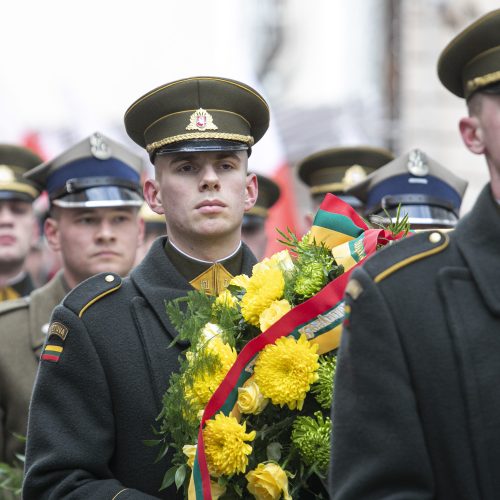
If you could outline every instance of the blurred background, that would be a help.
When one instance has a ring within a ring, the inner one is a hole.
[[[145,92],[174,79],[197,75],[217,75],[241,80],[257,88],[271,105],[271,130],[255,147],[250,160],[250,169],[276,179],[282,190],[282,198],[272,209],[268,227],[274,241],[274,227],[292,227],[299,233],[305,230],[304,216],[311,207],[307,188],[297,179],[295,168],[300,159],[323,148],[362,144],[387,147],[398,156],[416,147],[470,182],[461,210],[468,211],[488,177],[484,159],[470,154],[461,143],[457,120],[466,113],[464,102],[444,89],[435,75],[438,54],[455,34],[474,19],[499,5],[491,0],[314,0],[221,0],[203,1],[153,0],[109,2],[90,0],[83,2],[18,0],[2,4],[0,103],[0,141],[29,145],[47,159],[98,130],[142,153],[146,170],[151,168],[146,155],[124,134],[123,115],[128,106]]]

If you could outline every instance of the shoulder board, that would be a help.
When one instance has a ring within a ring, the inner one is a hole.
[[[435,230],[414,234],[393,244],[388,248],[381,251],[367,260],[363,267],[373,278],[376,283],[382,281],[399,270],[416,262],[443,251],[449,245],[449,238],[446,233]]]
[[[15,310],[29,307],[29,297],[23,297],[15,299],[0,302],[0,316]]]
[[[87,279],[74,288],[63,300],[63,305],[71,310],[81,318],[86,310],[95,303],[111,293],[117,290],[121,287],[122,280],[120,276],[114,273],[101,273]]]

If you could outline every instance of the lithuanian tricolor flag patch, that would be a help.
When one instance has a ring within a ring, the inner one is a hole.
[[[45,347],[41,356],[41,359],[47,361],[54,362],[58,362],[64,347],[60,346],[51,344],[47,344]]]

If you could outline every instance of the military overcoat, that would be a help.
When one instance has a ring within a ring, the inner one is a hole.
[[[159,449],[145,446],[142,440],[153,439],[152,428],[160,411],[161,399],[167,387],[171,373],[178,368],[179,347],[167,348],[176,333],[166,314],[164,303],[186,294],[192,287],[170,262],[164,250],[165,238],[158,238],[141,264],[125,280],[114,274],[101,274],[87,280],[74,289],[55,310],[51,321],[48,343],[59,346],[51,360],[41,360],[30,410],[25,479],[23,498],[40,500],[45,498],[104,499],[173,498],[177,495],[175,487],[158,492],[163,476],[170,465],[167,459],[154,464]],[[244,245],[242,272],[249,273],[256,259]]]
[[[61,271],[52,280],[42,287],[33,291],[29,296],[0,304],[0,461],[14,462],[15,453],[24,453],[24,443],[14,436],[16,434],[26,436],[29,403],[38,366],[40,351],[44,341],[52,311],[64,298],[66,292]]]
[[[346,302],[347,317],[339,351],[333,410],[333,451],[330,474],[330,491],[333,499],[450,499],[459,500],[500,499],[500,401],[499,392],[500,370],[500,205],[493,199],[489,184],[482,192],[474,207],[451,233],[424,233],[416,235],[379,252],[354,273],[347,287]]]

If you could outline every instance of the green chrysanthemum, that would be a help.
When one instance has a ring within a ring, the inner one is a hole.
[[[329,356],[327,357],[321,357],[319,361],[318,378],[317,382],[311,387],[311,391],[314,395],[315,399],[319,403],[321,407],[328,410],[332,404],[333,395],[334,379],[336,368],[336,357]]]
[[[293,423],[291,439],[293,444],[298,450],[306,465],[311,465],[316,464],[320,472],[326,473],[330,458],[331,419],[327,416],[326,419],[320,411],[314,413],[316,418],[308,416],[298,416]]]
[[[311,297],[323,288],[327,280],[327,276],[324,270],[323,262],[309,262],[300,268],[300,273],[295,281],[294,292],[298,295],[307,298]]]

